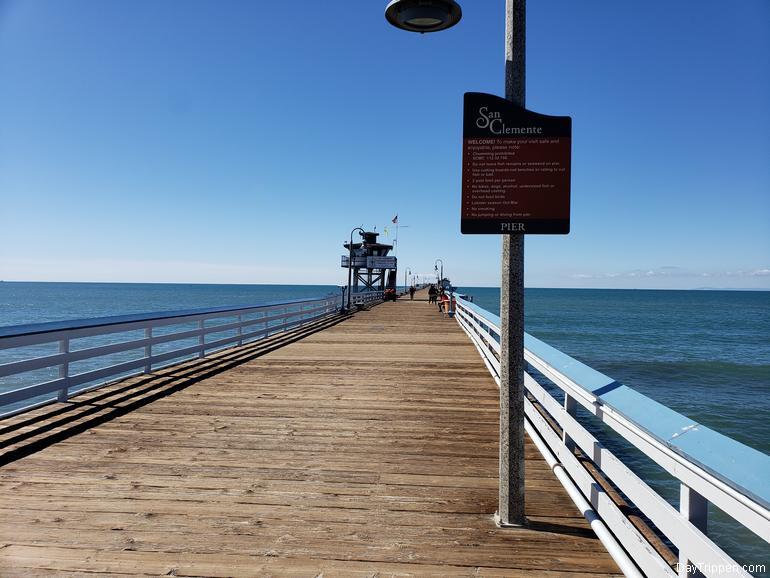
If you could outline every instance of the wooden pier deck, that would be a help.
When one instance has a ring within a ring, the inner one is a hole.
[[[457,325],[423,301],[399,300],[336,322],[329,322],[142,376],[0,423],[0,576],[95,576],[120,575],[215,576],[616,576],[619,571],[531,443],[527,441],[527,510],[530,526],[524,529],[497,529],[492,521],[497,499],[498,390],[471,342]]]

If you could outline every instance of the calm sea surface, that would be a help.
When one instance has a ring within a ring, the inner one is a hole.
[[[615,379],[717,431],[770,455],[770,292],[527,289],[526,294],[526,331]],[[266,301],[319,296],[339,290],[334,286],[252,285],[35,283],[0,282],[0,326],[110,315],[230,305],[251,305]],[[770,563],[770,545],[729,521],[712,507],[710,531],[721,546],[742,563]],[[608,444],[675,506],[678,502],[678,485],[643,455],[597,429]],[[465,287],[460,290],[474,296],[476,304],[497,314],[499,310],[499,289]]]

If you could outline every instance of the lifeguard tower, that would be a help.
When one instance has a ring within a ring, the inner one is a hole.
[[[352,262],[350,261],[351,249],[351,243],[344,243],[344,247],[348,250],[348,254],[342,256],[341,263],[342,268],[352,268],[352,281],[351,292],[356,293],[366,291],[382,291],[396,288],[397,260],[395,256],[389,256],[388,253],[393,249],[392,245],[377,242],[378,232],[358,232],[362,239],[360,243],[352,243]]]

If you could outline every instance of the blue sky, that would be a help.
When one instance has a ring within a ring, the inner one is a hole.
[[[499,285],[500,237],[462,236],[459,227],[462,94],[467,90],[502,94],[504,61],[504,0],[463,2],[464,16],[459,26],[438,34],[415,35],[391,28],[383,17],[385,1],[340,0],[336,2],[187,1],[0,0],[0,279],[13,280],[250,283],[342,283],[346,276],[338,261],[351,228],[362,225],[382,231],[397,212],[400,220],[399,265],[427,275],[440,257],[448,276],[460,286]],[[526,284],[533,287],[770,288],[770,4],[766,0],[629,2],[537,0],[528,5],[527,106],[538,113],[573,116],[572,231],[568,236],[528,236],[526,242]]]

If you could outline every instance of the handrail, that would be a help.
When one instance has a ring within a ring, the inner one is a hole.
[[[12,326],[0,328],[0,352],[13,349],[13,356],[5,354],[11,361],[0,364],[0,385],[6,385],[5,391],[0,390],[0,418],[14,415],[53,401],[66,401],[75,387],[80,392],[102,386],[111,379],[148,372],[184,358],[203,357],[209,352],[261,339],[341,311],[341,294],[330,294],[323,297],[269,302],[250,306],[236,306],[157,312]],[[89,362],[79,373],[75,373],[73,364]],[[15,388],[2,383],[2,378],[14,378]],[[30,377],[30,373],[46,371],[47,375]],[[92,337],[99,337],[98,343],[88,342]],[[51,346],[57,346],[57,352],[50,352]],[[112,336],[121,337],[116,342]]]
[[[317,301],[318,297],[305,299],[285,300],[276,300],[248,306],[226,306],[142,313],[79,319],[0,327],[0,339],[4,338],[66,330],[119,325],[119,324],[166,319],[171,319],[217,313],[231,313],[248,310],[290,305]]]
[[[384,300],[384,291],[368,291],[366,292],[355,292],[351,294],[351,305],[362,305],[376,302]]]
[[[715,576],[729,564],[734,575],[751,576],[707,536],[707,513],[709,501],[766,541],[770,540],[770,457],[699,424],[601,373],[526,333],[524,358],[530,366],[565,393],[561,401],[548,393],[528,371],[525,375],[525,386],[530,397],[525,402],[527,423],[536,430],[619,541],[646,575],[675,575],[672,569],[602,490],[574,454],[574,447],[579,448],[680,551],[680,575],[690,575],[686,568],[698,568],[705,576]],[[681,481],[680,511],[676,510],[596,439],[575,416],[577,403]],[[500,318],[463,298],[457,297],[455,318],[471,339],[499,385]],[[563,433],[556,432],[533,403],[537,403],[561,429]]]

